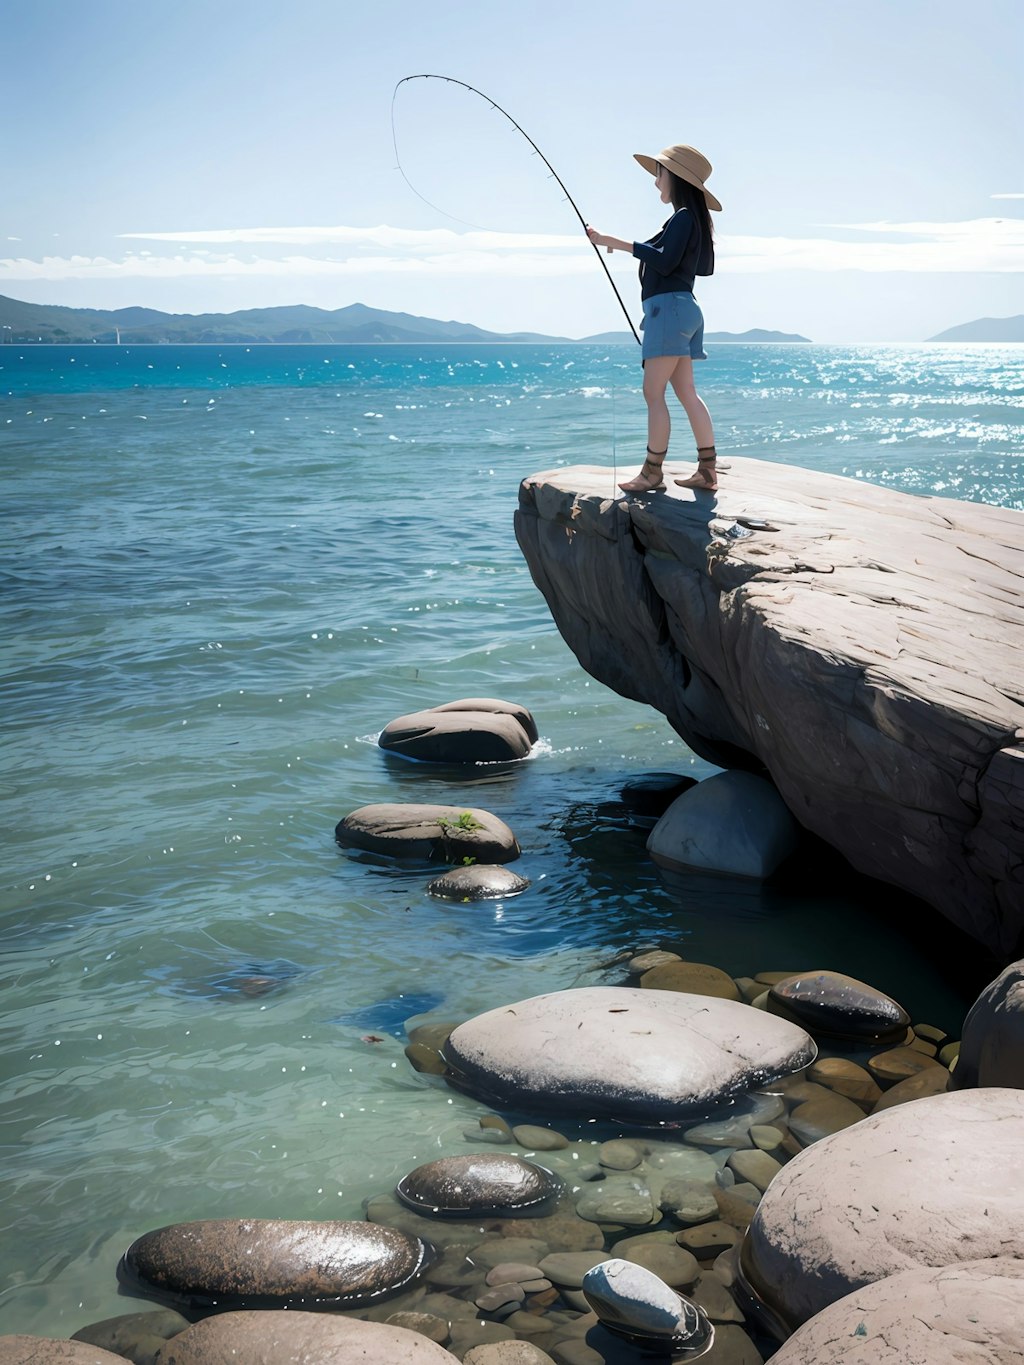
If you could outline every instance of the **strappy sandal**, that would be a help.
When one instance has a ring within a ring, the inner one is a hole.
[[[695,473],[684,479],[675,479],[674,483],[680,487],[711,492],[717,491],[718,486],[715,466],[717,457],[714,447],[698,448],[698,468]],[[701,449],[711,449],[711,454],[702,454]],[[707,465],[711,468],[701,468]]]
[[[648,492],[661,491],[665,489],[665,484],[662,470],[664,458],[668,451],[653,452],[647,446],[647,456],[639,474],[632,479],[617,485],[623,492]],[[656,459],[649,458],[656,455]]]

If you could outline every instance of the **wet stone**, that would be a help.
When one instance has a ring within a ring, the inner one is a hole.
[[[522,1262],[505,1261],[498,1264],[487,1272],[485,1279],[488,1286],[495,1286],[511,1282],[525,1283],[544,1278],[543,1273],[539,1267]]]
[[[709,964],[680,961],[656,966],[641,976],[640,984],[643,989],[675,991],[736,1001],[740,1000],[740,993],[733,978],[720,969]]]
[[[436,898],[460,902],[467,902],[495,899],[506,899],[520,894],[529,887],[530,881],[502,865],[485,865],[454,867],[430,881],[426,889],[428,893]]]
[[[753,1184],[757,1189],[763,1192],[774,1177],[782,1168],[782,1164],[763,1151],[737,1151],[729,1159],[729,1165],[739,1180]]]
[[[745,1321],[744,1315],[727,1289],[714,1274],[702,1274],[698,1282],[688,1293],[688,1297],[704,1311],[712,1323],[727,1323],[740,1324]]]
[[[756,1148],[769,1153],[773,1153],[781,1148],[785,1135],[781,1129],[773,1125],[752,1125],[749,1131],[750,1138]]]
[[[699,1224],[717,1217],[718,1207],[710,1184],[684,1179],[671,1179],[662,1186],[660,1204],[662,1211],[671,1214],[677,1221],[687,1224]]]
[[[666,950],[654,949],[640,954],[630,959],[627,965],[627,969],[630,975],[639,976],[655,968],[671,963],[676,963],[683,961],[678,954]]]
[[[278,1220],[211,1220],[169,1225],[140,1237],[128,1248],[117,1270],[120,1280],[147,1296],[195,1308],[294,1307],[316,1304],[357,1307],[396,1292],[420,1277],[432,1257],[425,1242],[394,1229],[361,1222],[301,1222]]]
[[[545,1126],[531,1125],[517,1125],[512,1130],[516,1143],[531,1150],[542,1151],[552,1151],[566,1149],[569,1145],[568,1140],[555,1130]]]
[[[677,1243],[693,1254],[699,1261],[712,1260],[739,1243],[740,1235],[736,1228],[718,1220],[685,1229],[676,1234]]]
[[[556,1252],[542,1259],[540,1268],[544,1275],[560,1286],[578,1288],[582,1285],[584,1274],[607,1257],[603,1250],[574,1252]]]
[[[449,1337],[450,1327],[448,1320],[430,1313],[411,1311],[402,1311],[392,1314],[384,1320],[386,1324],[412,1331],[443,1346]]]
[[[812,1083],[818,1083],[861,1105],[871,1106],[881,1097],[881,1091],[877,1083],[866,1069],[847,1059],[839,1058],[822,1058],[813,1063],[806,1074]]]
[[[796,1107],[790,1114],[788,1120],[791,1131],[805,1147],[821,1139],[851,1126],[864,1118],[864,1109],[837,1093],[824,1099],[813,1099]]]
[[[884,1092],[872,1109],[871,1113],[878,1113],[893,1106],[944,1093],[949,1088],[950,1076],[943,1066],[927,1067],[917,1074],[897,1083]]]
[[[523,1217],[544,1211],[557,1196],[562,1184],[549,1171],[512,1154],[483,1153],[442,1158],[419,1167],[404,1177],[395,1188],[398,1198],[409,1207],[426,1216],[463,1218],[482,1215]]]
[[[341,846],[401,859],[440,860],[456,864],[466,856],[486,864],[505,864],[520,857],[520,848],[512,832],[502,820],[486,810],[441,805],[382,803],[362,807],[343,818],[335,827],[335,840]]]
[[[507,1304],[519,1304],[523,1302],[526,1296],[523,1287],[517,1283],[507,1282],[489,1288],[478,1294],[474,1300],[477,1307],[485,1312],[495,1312]]]
[[[611,1258],[591,1270],[584,1279],[583,1291],[601,1322],[615,1331],[679,1343],[686,1341],[696,1344],[711,1335],[705,1315],[668,1286],[656,1275],[638,1265],[621,1259]]]
[[[378,739],[379,747],[420,761],[459,764],[515,761],[526,757],[539,736],[532,714],[524,707],[494,698],[468,698],[444,704],[394,719],[385,726]]]
[[[125,1357],[138,1365],[151,1365],[156,1352],[165,1341],[189,1327],[189,1320],[170,1308],[121,1315],[90,1324],[80,1329],[72,1335],[71,1340],[86,1343]]]
[[[643,1157],[642,1151],[634,1144],[626,1140],[608,1140],[599,1147],[598,1159],[601,1166],[614,1170],[629,1171],[639,1165]]]
[[[577,1216],[574,1210],[562,1208],[552,1215],[537,1218],[529,1222],[505,1221],[500,1226],[501,1237],[519,1239],[534,1235],[546,1243],[550,1251],[574,1251],[595,1249],[604,1245],[601,1230],[592,1223]],[[521,1249],[517,1254],[523,1255]]]
[[[699,1267],[696,1259],[691,1252],[677,1243],[672,1232],[623,1239],[615,1244],[611,1251],[612,1255],[643,1267],[674,1289],[684,1289],[693,1284],[699,1276]]]
[[[867,1066],[872,1075],[884,1086],[891,1085],[915,1075],[929,1067],[939,1067],[940,1063],[909,1047],[899,1047],[872,1057],[868,1060]]]
[[[577,1198],[576,1211],[579,1218],[596,1223],[619,1224],[628,1226],[649,1224],[660,1218],[647,1185],[640,1179],[622,1176],[609,1178],[603,1182],[586,1186]]]
[[[770,986],[768,1010],[797,1020],[812,1032],[851,1040],[884,1041],[904,1036],[910,1022],[910,1016],[896,1001],[866,983],[837,972],[821,971],[789,977]]]

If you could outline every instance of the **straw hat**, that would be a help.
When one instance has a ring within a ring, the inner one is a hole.
[[[722,205],[704,183],[712,172],[712,165],[701,153],[691,146],[679,144],[664,149],[655,157],[642,154],[634,154],[635,158],[644,169],[656,176],[660,165],[670,170],[680,178],[703,191],[709,209],[720,212]]]

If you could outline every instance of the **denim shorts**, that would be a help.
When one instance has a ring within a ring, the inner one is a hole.
[[[689,357],[693,359],[707,359],[703,346],[704,322],[703,314],[692,292],[677,292],[654,295],[643,301],[644,315],[640,325],[643,332],[642,355],[644,360],[659,357]]]

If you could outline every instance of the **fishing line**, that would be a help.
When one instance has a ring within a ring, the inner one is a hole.
[[[424,202],[447,217],[453,218],[424,197],[411,182],[403,167],[399,156],[395,120],[395,107],[398,91],[405,83],[418,80],[438,80],[457,85],[486,101],[511,124],[527,141],[535,154],[539,156],[571,206],[585,232],[587,224],[575,202],[561,179],[539,147],[511,115],[482,91],[459,79],[433,73],[420,73],[402,78],[394,88],[391,107],[391,128],[397,168],[410,189]],[[599,248],[592,242],[590,243],[612,289],[637,344],[641,344],[640,338],[602,255]],[[461,218],[452,220],[466,223]],[[475,227],[480,225],[466,224]]]

